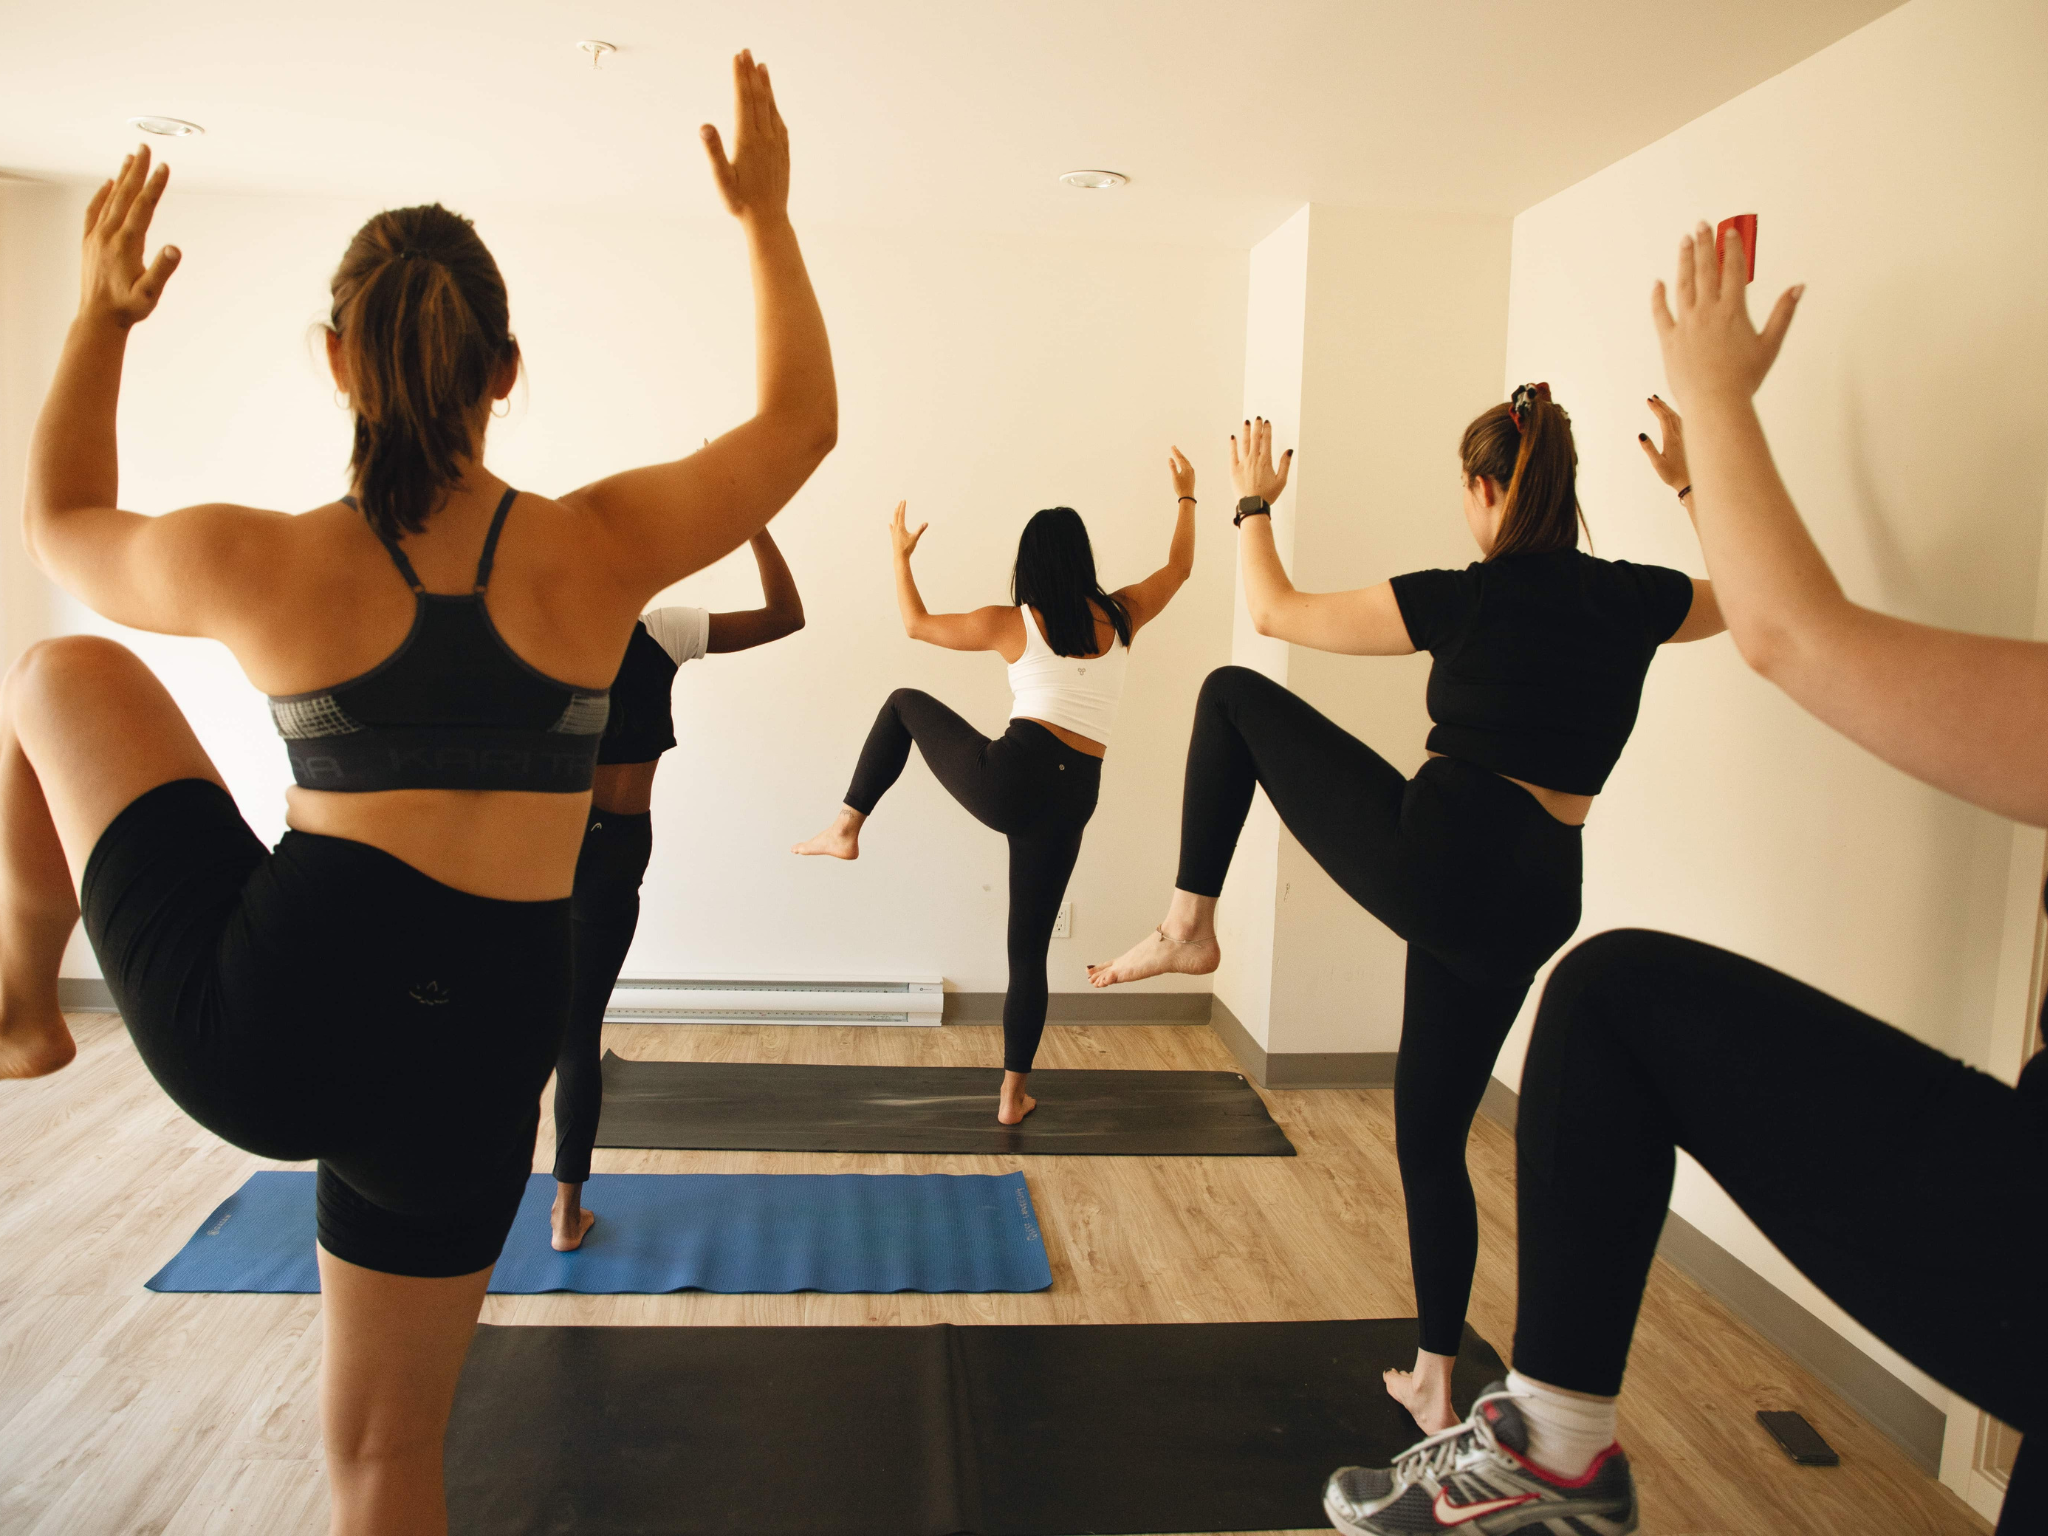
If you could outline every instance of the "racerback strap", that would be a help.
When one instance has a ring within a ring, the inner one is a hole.
[[[372,529],[412,591],[419,595],[425,592],[424,586],[401,548],[372,525]],[[361,511],[359,503],[352,494],[342,497],[342,503],[354,510]]]
[[[485,540],[477,569],[474,590],[480,596],[486,591],[493,566],[497,544],[508,513],[518,494],[517,490],[508,486],[496,509]]]

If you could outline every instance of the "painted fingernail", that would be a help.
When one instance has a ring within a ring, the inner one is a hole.
[[[1650,441],[1646,433],[1639,433],[1639,441],[1647,444]]]

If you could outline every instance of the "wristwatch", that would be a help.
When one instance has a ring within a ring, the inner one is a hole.
[[[1233,520],[1233,526],[1240,526],[1247,516],[1271,515],[1271,508],[1268,502],[1257,496],[1247,496],[1239,500]]]

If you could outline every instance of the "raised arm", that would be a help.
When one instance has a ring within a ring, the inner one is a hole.
[[[1166,563],[1143,580],[1120,589],[1116,594],[1125,604],[1133,634],[1159,615],[1192,574],[1195,548],[1195,472],[1183,452],[1174,446],[1169,454],[1169,473],[1176,495],[1176,519]]]
[[[568,495],[563,502],[589,512],[599,548],[607,552],[619,587],[640,599],[720,558],[759,532],[803,484],[837,440],[836,388],[826,329],[786,209],[789,174],[788,139],[765,68],[744,52],[734,60],[736,133],[730,161],[716,129],[706,124],[701,134],[720,193],[744,230],[750,256],[756,315],[757,408],[754,416],[685,459],[611,475]]]
[[[150,152],[143,146],[125,160],[119,174],[97,189],[84,223],[81,299],[31,440],[23,510],[23,538],[29,554],[55,581],[103,616],[136,628],[186,635],[212,634],[211,625],[234,606],[220,601],[224,591],[262,568],[283,515],[224,505],[200,506],[153,518],[118,509],[116,413],[129,330],[152,314],[181,255],[167,246],[144,266],[149,225],[168,182],[168,167],[151,168]]]
[[[1793,504],[1775,467],[1751,399],[1779,351],[1803,288],[1783,294],[1760,333],[1746,310],[1745,256],[1731,235],[1724,267],[1715,260],[1713,232],[1703,224],[1681,246],[1674,293],[1657,284],[1651,306],[1670,382],[1686,413],[1702,545],[1731,634],[1748,663],[1821,720],[1912,776],[1987,809],[2036,826],[2048,825],[2048,645],[1933,628],[1878,613],[1847,600]]]
[[[750,540],[761,580],[765,605],[758,609],[709,613],[707,654],[730,653],[770,643],[804,628],[805,619],[801,597],[787,563],[769,533],[764,528]]]
[[[1257,633],[1333,653],[1365,655],[1406,655],[1415,650],[1388,581],[1366,588],[1334,593],[1303,593],[1294,588],[1279,558],[1272,530],[1270,513],[1244,516],[1239,525],[1239,549],[1247,606]],[[1243,436],[1230,439],[1233,482],[1239,498],[1254,497],[1270,505],[1285,490],[1294,450],[1287,450],[1276,469],[1271,454],[1271,423],[1258,419],[1244,423]]]
[[[967,613],[933,615],[926,609],[912,573],[911,556],[930,523],[923,523],[914,531],[906,529],[906,502],[898,502],[890,527],[897,599],[905,631],[910,638],[949,649],[967,651],[1021,652],[1024,636],[1014,607],[986,607]]]
[[[1698,531],[1697,493],[1692,484],[1685,451],[1682,419],[1654,393],[1647,401],[1659,424],[1663,443],[1657,444],[1645,433],[1639,433],[1639,442],[1655,473],[1674,492],[1693,520],[1696,536]],[[1692,579],[1693,600],[1684,622],[1664,643],[1684,643],[1716,636],[1727,629],[1710,580]]]

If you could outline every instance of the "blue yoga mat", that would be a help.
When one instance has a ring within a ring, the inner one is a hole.
[[[583,1197],[599,1218],[578,1251],[558,1254],[549,1244],[549,1213],[556,1185],[547,1175],[533,1174],[490,1285],[492,1293],[656,1294],[689,1289],[723,1293],[1027,1292],[1050,1288],[1050,1270],[1024,1173],[1001,1175],[593,1175]],[[314,1250],[314,1173],[261,1170],[213,1212],[180,1252],[145,1284],[152,1291],[317,1293],[319,1285]]]

